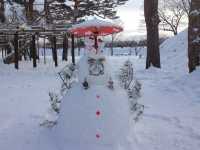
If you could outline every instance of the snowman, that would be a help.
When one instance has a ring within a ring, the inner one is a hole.
[[[112,71],[109,58],[103,55],[101,45],[96,50],[92,45],[93,39],[89,37],[86,41],[86,52],[84,56],[80,59],[77,65],[77,74],[78,80],[66,94],[61,101],[61,105],[60,112],[57,124],[53,129],[55,133],[57,144],[60,150],[64,150],[68,149],[75,150],[117,150],[126,145],[127,140],[127,136],[129,132],[129,119],[130,113],[127,93],[120,85],[118,80],[116,76]]]
[[[95,47],[94,46],[95,40],[93,36],[89,36],[91,37],[85,37],[85,51],[86,49],[85,54],[89,54],[87,53],[92,54],[96,54],[96,51]],[[101,38],[96,39],[99,41],[97,41],[98,43],[98,47],[99,51],[97,51],[98,54],[103,54],[103,49],[105,44]]]

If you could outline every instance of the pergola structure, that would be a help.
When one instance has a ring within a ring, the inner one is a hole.
[[[38,58],[37,53],[37,49],[36,40],[38,37],[42,37],[45,39],[47,37],[52,39],[51,40],[52,54],[54,62],[55,62],[55,66],[58,66],[57,49],[57,40],[59,36],[63,41],[62,43],[63,51],[63,60],[66,60],[67,62],[68,52],[68,38],[71,38],[71,49],[72,63],[75,64],[75,52],[74,35],[73,35],[69,33],[67,28],[61,27],[55,27],[51,29],[47,29],[40,27],[31,27],[31,29],[25,29],[16,27],[14,28],[0,28],[0,38],[2,39],[6,39],[6,37],[10,36],[13,42],[14,56],[14,60],[15,68],[18,69],[19,67],[19,63],[20,57],[19,52],[20,54],[20,49],[21,45],[19,41],[28,39],[30,41],[28,45],[27,45],[30,50],[32,61],[33,59],[33,67],[37,67],[37,60]],[[0,43],[0,47],[4,47],[7,44],[8,44],[8,40],[7,43],[2,43]],[[45,53],[44,55],[44,62],[45,60]],[[44,39],[44,45],[45,45],[45,41]]]
[[[96,12],[97,7],[97,3],[88,2],[86,7],[84,1],[77,0],[71,1],[74,3],[72,4],[65,5],[61,2],[59,3],[53,0],[44,0],[44,3],[39,2],[35,3],[34,1],[28,0],[23,3],[25,10],[25,14],[21,15],[18,12],[19,8],[23,6],[17,5],[12,5],[10,9],[11,13],[8,17],[7,21],[0,25],[0,40],[7,36],[12,36],[12,41],[14,52],[14,56],[15,68],[18,69],[19,54],[21,46],[20,41],[26,38],[30,41],[28,46],[33,60],[33,66],[36,67],[37,63],[36,41],[38,37],[47,37],[51,39],[53,60],[55,61],[55,66],[59,65],[58,64],[57,59],[57,49],[56,44],[58,36],[63,38],[63,55],[66,56],[68,51],[68,38],[71,38],[71,45],[72,63],[76,64],[75,63],[75,56],[74,52],[75,46],[74,42],[76,37],[68,32],[68,28],[71,24],[75,24],[79,22],[84,20],[80,19],[85,16],[94,15],[102,18],[109,17],[114,17],[115,11],[105,5],[106,9],[102,9],[102,15]],[[17,28],[18,26],[26,24],[30,27],[27,29]],[[33,6],[39,7],[41,6],[44,8],[39,11],[34,11]],[[120,0],[116,5],[122,5],[128,0]],[[3,47],[8,44],[0,42],[0,47]],[[110,2],[103,2],[102,5],[107,4]],[[39,27],[33,27],[33,25],[37,25]],[[81,11],[84,7],[85,12]],[[10,27],[7,26],[8,23]],[[64,60],[66,59],[64,56]]]

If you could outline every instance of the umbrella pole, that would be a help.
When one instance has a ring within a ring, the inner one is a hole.
[[[97,35],[94,35],[95,43],[96,55],[98,51],[98,46]]]

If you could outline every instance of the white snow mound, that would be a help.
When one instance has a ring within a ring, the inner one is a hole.
[[[167,71],[175,71],[176,69],[177,74],[184,74],[184,72],[188,72],[187,68],[188,59],[187,52],[188,44],[187,40],[188,36],[187,30],[186,30],[182,32],[178,34],[178,35],[171,38],[170,38],[163,43],[160,48],[161,50],[161,58],[162,68]]]

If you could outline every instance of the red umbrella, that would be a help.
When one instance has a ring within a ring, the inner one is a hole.
[[[123,29],[121,26],[105,21],[97,19],[93,19],[93,20],[86,21],[82,23],[74,25],[73,27],[69,29],[69,32],[73,34],[75,35],[73,36],[79,37],[90,36],[94,36],[95,42],[95,46],[96,52],[97,54],[98,47],[97,36],[104,36],[109,35],[114,33],[118,33],[124,30]]]

